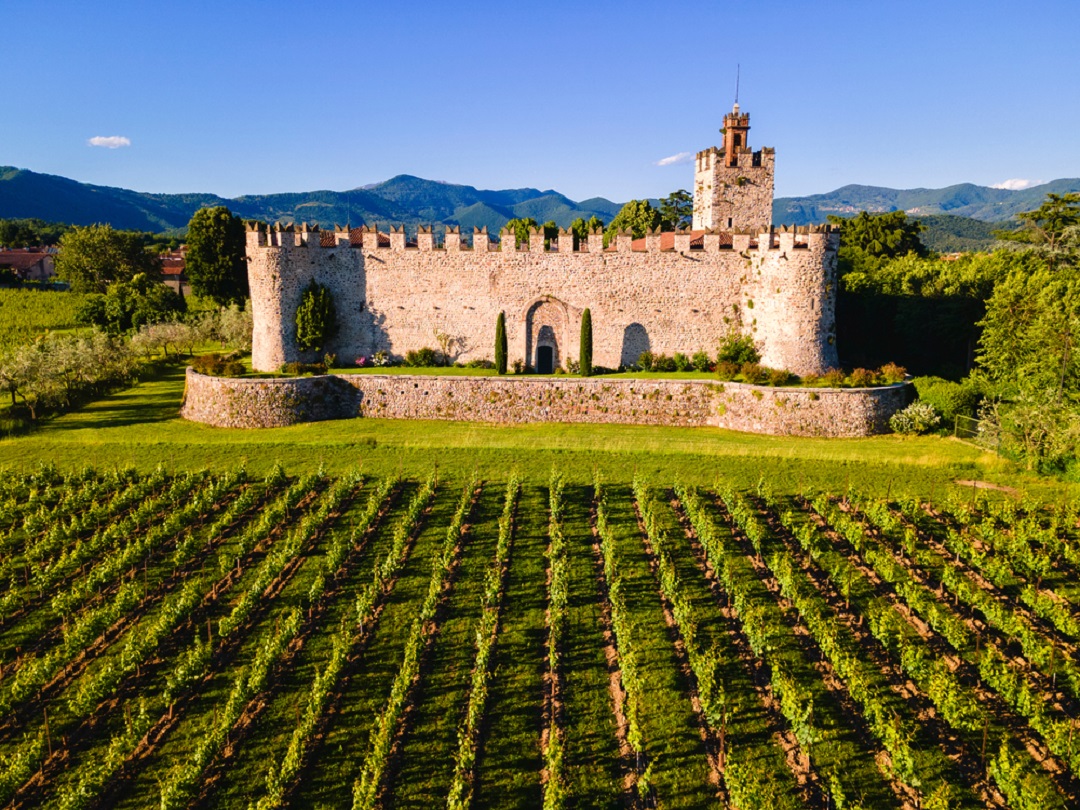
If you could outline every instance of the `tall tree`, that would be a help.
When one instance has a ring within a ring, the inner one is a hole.
[[[509,220],[504,227],[514,233],[515,239],[517,245],[528,244],[531,230],[540,227],[535,218],[529,217],[527,218],[517,218]]]
[[[1063,248],[1068,249],[1062,242],[1071,229],[1076,229],[1080,224],[1080,193],[1070,193],[1062,195],[1050,193],[1044,203],[1037,209],[1017,214],[1017,218],[1022,223],[1020,228],[1012,231],[995,231],[994,235],[1000,239],[1028,244],[1034,247],[1038,252],[1046,257],[1052,269]]]
[[[587,244],[587,239],[590,234],[597,230],[604,231],[605,224],[601,219],[594,215],[589,220],[579,217],[571,222],[570,229],[573,233],[575,250],[583,242]]]
[[[139,274],[130,280],[111,283],[105,294],[87,295],[77,314],[80,323],[99,326],[112,336],[138,329],[143,325],[177,319],[186,311],[186,303],[182,296],[163,283],[159,278]]]
[[[605,232],[604,241],[605,248],[618,232],[624,229],[629,229],[635,239],[643,237],[647,232],[661,226],[661,215],[659,211],[651,206],[648,200],[632,200],[626,203],[609,225]]]
[[[579,353],[579,367],[581,376],[586,377],[591,376],[592,372],[593,337],[591,319],[591,313],[589,308],[585,308],[582,314]]]
[[[145,247],[142,235],[132,232],[114,230],[110,225],[75,226],[59,239],[59,252],[54,263],[58,277],[69,283],[73,292],[104,293],[112,282],[130,281],[140,273],[153,278],[160,277],[161,262],[159,256]]]
[[[842,277],[851,272],[872,273],[879,269],[889,260],[910,254],[925,256],[928,252],[918,236],[926,228],[917,221],[908,219],[904,210],[885,213],[871,213],[863,211],[854,217],[848,218],[832,215],[827,218],[830,223],[842,225],[841,243],[838,255],[839,272]]]
[[[863,211],[854,217],[848,218],[832,215],[827,218],[830,223],[842,225],[841,242],[843,247],[859,249],[876,258],[894,258],[912,253],[922,256],[927,253],[918,235],[926,228],[916,220],[909,220],[905,211],[896,211],[885,213],[871,213]]]
[[[296,314],[296,338],[298,347],[302,350],[322,351],[337,333],[338,325],[335,306],[329,290],[325,287],[312,280],[305,290],[299,307]]]
[[[499,375],[505,375],[507,371],[507,359],[508,345],[504,313],[500,311],[496,323],[495,346],[495,362],[496,370]]]
[[[245,234],[243,220],[223,206],[197,210],[189,223],[185,269],[193,292],[197,295],[209,298],[222,307],[234,303],[241,304],[248,295],[248,282],[245,255]]]
[[[693,216],[693,196],[684,189],[678,189],[660,200],[660,211],[663,228],[670,230],[677,230],[691,225]]]

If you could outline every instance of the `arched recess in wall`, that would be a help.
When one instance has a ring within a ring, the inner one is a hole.
[[[526,362],[535,369],[538,363],[538,351],[541,346],[551,349],[552,362],[554,367],[564,366],[566,358],[567,341],[569,334],[569,315],[565,304],[552,296],[543,296],[528,306],[523,315],[523,327],[525,331],[525,346]]]
[[[624,327],[622,344],[620,352],[620,363],[624,366],[632,366],[637,363],[642,353],[651,350],[651,341],[647,330],[641,323],[635,322]]]

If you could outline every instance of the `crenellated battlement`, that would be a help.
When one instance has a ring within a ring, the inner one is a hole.
[[[596,364],[613,368],[635,364],[642,353],[715,352],[717,341],[734,328],[753,338],[766,365],[799,373],[817,373],[837,364],[835,341],[836,258],[839,236],[836,226],[772,227],[773,149],[752,151],[748,143],[749,117],[736,109],[725,118],[724,145],[698,152],[695,176],[693,230],[652,230],[637,239],[628,229],[614,234],[604,246],[605,233],[598,229],[578,239],[568,227],[550,233],[534,227],[519,245],[516,234],[504,228],[497,236],[480,227],[465,235],[459,226],[392,225],[381,231],[373,226],[321,228],[307,224],[248,225],[247,250],[254,325],[253,367],[273,371],[286,362],[314,359],[297,348],[295,318],[306,287],[314,281],[330,290],[339,321],[339,334],[325,349],[347,365],[381,352],[398,357],[422,347],[451,346],[454,360],[492,359],[494,323],[501,312],[505,317],[510,358],[538,368],[565,367],[576,359],[582,311],[591,309]]]
[[[433,226],[419,226],[415,243],[409,244],[406,239],[404,226],[392,226],[388,235],[364,226],[354,230],[337,226],[331,231],[321,231],[317,225],[248,223],[247,244],[249,251],[265,248],[336,249],[342,247],[378,254],[386,252],[488,250],[509,253],[575,255],[593,255],[604,252],[624,253],[701,252],[709,253],[747,250],[826,249],[832,236],[840,233],[840,225],[779,226],[760,231],[742,228],[731,230],[711,228],[700,231],[651,231],[642,239],[635,239],[629,230],[619,231],[607,249],[603,248],[603,230],[594,230],[585,240],[575,244],[572,231],[560,228],[557,238],[546,240],[542,229],[532,229],[528,243],[517,244],[514,232],[502,229],[498,242],[489,242],[486,229],[474,228],[473,245],[463,244],[459,226],[447,226],[442,234],[435,233]]]

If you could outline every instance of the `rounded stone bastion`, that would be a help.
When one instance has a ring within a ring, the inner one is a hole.
[[[618,379],[566,377],[492,377],[349,374],[293,378],[225,378],[202,375],[188,368],[181,414],[184,419],[220,427],[241,428],[278,427],[321,420],[363,417],[473,421],[506,424],[543,422],[634,424],[664,426],[713,427],[771,435],[818,437],[861,437],[887,432],[889,418],[911,400],[910,384],[854,389],[823,389],[761,386],[699,379]]]

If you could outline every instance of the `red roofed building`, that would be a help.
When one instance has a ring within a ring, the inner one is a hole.
[[[0,250],[0,270],[11,270],[20,280],[42,282],[48,281],[55,276],[55,262],[53,254],[37,249],[18,249],[14,250]]]
[[[192,293],[185,273],[186,261],[186,246],[181,246],[179,250],[168,253],[161,256],[162,267],[161,272],[162,281],[173,290],[187,297]]]

